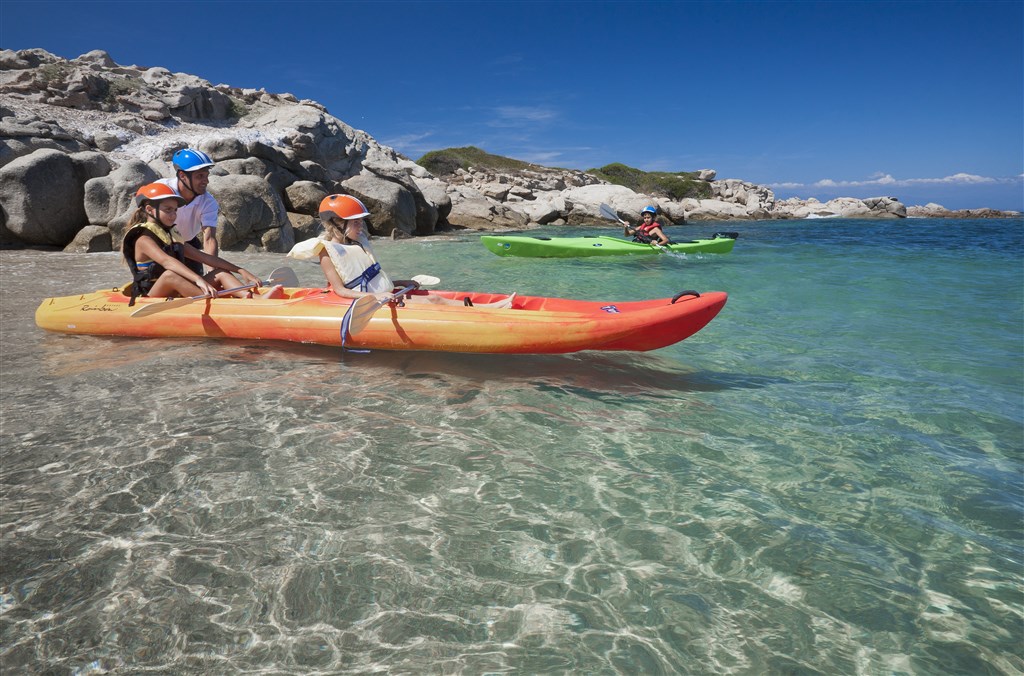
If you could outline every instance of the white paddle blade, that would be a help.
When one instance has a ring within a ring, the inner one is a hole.
[[[279,284],[285,287],[294,288],[299,286],[299,281],[293,269],[289,267],[280,267],[272,271],[268,278],[267,283],[273,285]]]
[[[408,292],[415,290],[416,286],[407,286],[394,293],[388,300],[380,301],[371,296],[363,296],[354,300],[346,314],[348,318],[348,335],[353,336],[364,329],[379,308],[398,299]]]
[[[371,296],[362,296],[354,300],[351,304],[346,314],[348,315],[348,335],[355,336],[365,328],[378,309],[385,305],[387,301],[379,301]]]
[[[430,275],[416,275],[411,278],[411,280],[418,283],[421,287],[430,286],[434,286],[440,283],[440,279],[434,276]]]

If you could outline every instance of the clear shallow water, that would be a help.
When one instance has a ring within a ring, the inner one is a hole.
[[[47,334],[33,326],[32,313],[43,296],[70,294],[123,282],[117,256],[0,251],[2,323],[0,667],[14,672],[477,673],[1019,673],[1023,670],[1021,564],[1024,522],[1024,226],[1019,220],[729,224],[741,237],[732,255],[563,261],[498,259],[468,234],[443,241],[379,242],[378,251],[393,274],[435,274],[445,287],[619,300],[670,295],[684,288],[729,291],[729,304],[706,329],[679,345],[649,353],[510,357],[377,352],[362,356],[309,346],[234,341],[154,341]],[[279,255],[228,255],[260,272],[282,265]],[[711,233],[720,223],[676,228],[676,237]],[[304,283],[320,284],[317,268],[294,266]]]

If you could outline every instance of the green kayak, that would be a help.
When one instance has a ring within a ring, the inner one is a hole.
[[[610,236],[559,237],[525,236],[481,236],[481,240],[488,250],[500,256],[571,258],[576,257],[630,255],[644,254],[653,255],[668,253],[728,253],[733,249],[738,233],[714,233],[714,238],[673,243],[663,248]]]

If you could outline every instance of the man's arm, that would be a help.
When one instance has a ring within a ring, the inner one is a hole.
[[[201,231],[202,235],[203,251],[213,256],[218,256],[218,245],[216,237],[216,228],[212,227],[202,227]]]
[[[214,256],[219,256],[219,249],[216,236],[216,227],[219,215],[219,205],[216,200],[212,195],[206,194],[200,217],[202,249],[207,253]]]

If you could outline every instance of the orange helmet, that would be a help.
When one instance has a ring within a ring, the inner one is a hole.
[[[319,208],[319,215],[322,220],[328,220],[332,218],[339,218],[345,220],[350,220],[369,216],[369,212],[361,201],[354,197],[347,195],[334,194],[326,196],[322,201]]]
[[[179,206],[184,206],[185,200],[172,188],[162,183],[152,183],[143,186],[138,190],[135,196],[135,201],[138,206],[142,206],[145,201],[157,202],[164,199],[175,199]]]

